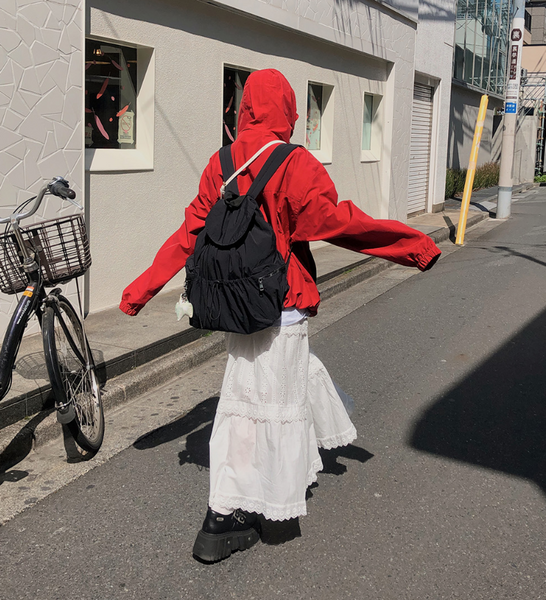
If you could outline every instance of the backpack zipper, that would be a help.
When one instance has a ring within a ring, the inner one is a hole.
[[[258,278],[259,290],[259,295],[262,297],[265,290],[264,283],[263,285],[264,279],[265,279],[270,277],[284,270],[286,270],[287,265],[285,264],[267,275]]]

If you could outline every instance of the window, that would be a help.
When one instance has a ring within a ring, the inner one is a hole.
[[[232,143],[237,138],[237,124],[239,112],[239,108],[242,98],[244,86],[251,71],[227,66],[224,69],[223,117],[222,130],[222,145],[226,145]]]
[[[308,82],[306,126],[306,138],[305,142],[306,148],[314,154],[318,160],[324,163],[331,162],[332,158],[333,118],[333,87],[323,84]]]
[[[126,149],[134,149],[136,145],[137,105],[137,49],[89,40],[87,40],[86,47],[85,105],[86,121],[86,134],[85,139],[86,147]]]
[[[323,86],[316,84],[308,84],[307,115],[306,128],[306,147],[310,150],[321,150],[321,125],[323,109],[322,94]]]
[[[525,29],[529,32],[531,32],[532,24],[532,17],[531,13],[528,12],[530,11],[525,10],[524,19],[524,23]]]
[[[362,137],[361,142],[361,162],[368,162],[380,160],[381,148],[381,134],[379,126],[379,109],[381,102],[381,96],[365,93],[363,103]]]
[[[484,91],[502,95],[504,90],[506,71],[508,39],[510,15],[510,0],[458,0],[457,5],[454,60],[454,78],[472,85]]]
[[[365,94],[364,97],[363,123],[362,136],[362,150],[364,151],[371,150],[372,134],[372,128],[374,113],[373,107],[374,103],[373,95],[369,94]]]
[[[144,47],[130,46],[110,41],[86,39],[85,73],[85,128],[86,168],[93,171],[137,170],[153,168],[153,114],[154,108],[153,83],[153,49]]]

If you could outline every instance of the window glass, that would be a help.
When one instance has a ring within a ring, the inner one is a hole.
[[[136,149],[137,109],[137,49],[94,40],[86,40],[85,81],[85,145],[90,148]]]
[[[222,144],[225,145],[232,143],[237,138],[237,124],[240,104],[242,99],[244,86],[249,75],[250,71],[229,67],[224,67],[223,118],[222,138],[223,138]]]
[[[323,109],[323,86],[309,82],[308,87],[307,112],[306,127],[306,147],[310,150],[321,150],[321,136]]]
[[[510,0],[458,0],[456,24],[454,62],[454,77],[458,79],[487,91],[491,91],[502,95],[504,88],[506,73],[506,55],[508,44]]]
[[[374,100],[372,94],[365,94],[364,97],[363,123],[362,136],[362,150],[371,150],[372,138],[372,127],[374,112],[373,114],[374,104]]]

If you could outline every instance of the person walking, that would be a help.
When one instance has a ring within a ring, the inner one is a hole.
[[[350,444],[356,437],[356,430],[324,365],[309,351],[307,319],[317,314],[320,298],[316,283],[316,270],[308,242],[323,240],[341,247],[425,271],[431,268],[441,253],[428,236],[397,221],[372,219],[349,201],[339,202],[335,186],[322,164],[301,146],[293,151],[272,176],[259,197],[261,211],[275,233],[277,249],[288,264],[287,277],[289,286],[281,316],[273,326],[250,334],[226,333],[228,360],[210,441],[210,491],[205,519],[194,544],[193,553],[200,560],[214,562],[227,557],[235,550],[247,549],[259,540],[259,515],[266,519],[280,521],[306,515],[306,491],[323,467],[318,448],[329,449]],[[289,143],[298,117],[294,92],[286,78],[277,70],[267,69],[251,73],[245,85],[238,118],[238,136],[231,146],[234,166],[237,170],[269,142]],[[185,221],[159,250],[151,266],[124,290],[119,309],[133,316],[186,264],[209,212],[220,196],[224,184],[219,156],[216,151],[201,175],[198,194],[185,211]],[[272,145],[238,175],[237,182],[241,195],[245,194],[276,145]]]

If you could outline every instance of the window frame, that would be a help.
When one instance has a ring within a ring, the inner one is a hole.
[[[379,162],[381,158],[382,137],[380,128],[383,95],[368,92],[364,92],[362,98],[362,113],[361,126],[360,149],[360,162]],[[372,112],[370,124],[370,148],[366,150],[362,149],[364,133],[364,120],[366,109],[366,97],[372,97]]]
[[[317,150],[307,148],[307,126],[305,126],[304,139],[304,145],[312,155],[323,164],[332,164],[333,144],[334,122],[334,94],[335,86],[314,80],[308,80],[306,88],[306,113],[308,109],[309,85],[317,85],[322,87],[322,104],[321,121],[320,125],[321,129],[321,147]]]
[[[90,172],[141,171],[154,170],[154,124],[155,84],[155,48],[125,41],[86,35],[86,39],[137,49],[137,71],[136,108],[137,120],[135,149],[123,149],[85,148],[85,169]]]

